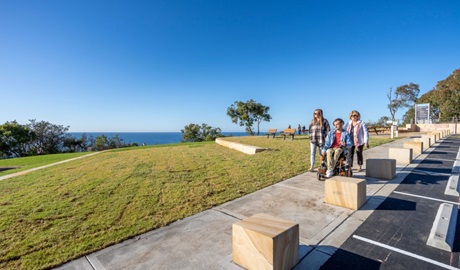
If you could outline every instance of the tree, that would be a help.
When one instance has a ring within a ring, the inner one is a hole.
[[[408,111],[404,114],[403,119],[403,123],[401,124],[409,124],[414,123],[415,115],[415,109],[416,108],[412,107],[407,110]]]
[[[227,115],[231,118],[232,122],[240,125],[241,126],[245,126],[246,131],[252,136],[254,135],[253,127],[254,123],[257,123],[257,135],[261,134],[260,133],[260,124],[263,120],[268,122],[272,119],[269,113],[270,108],[251,99],[246,102],[239,101],[235,101],[227,110]]]
[[[110,142],[108,137],[106,135],[102,134],[101,136],[96,136],[95,147],[96,150],[105,150],[109,148],[109,146]]]
[[[378,121],[375,124],[375,125],[380,126],[386,126],[388,120],[389,122],[390,118],[387,116],[383,116],[381,117],[380,117]]]
[[[27,127],[28,126],[18,124],[15,120],[11,122],[7,122],[0,126],[0,157],[20,157],[28,155],[30,150],[30,145],[36,138],[36,134]]]
[[[460,69],[457,69],[450,75],[445,79],[438,82],[435,88],[439,92],[440,104],[440,112],[439,119],[442,121],[447,121],[453,118],[459,119],[460,115]]]
[[[33,120],[28,120],[31,122],[26,126],[36,134],[36,138],[31,145],[31,149],[37,154],[50,154],[59,153],[63,147],[64,137],[65,139],[65,134],[68,130],[69,126],[65,127],[61,125],[57,125],[44,121],[37,122],[34,118]]]
[[[436,119],[440,121],[450,121],[454,118],[458,119],[460,116],[460,69],[456,69],[451,75],[449,75],[445,80],[439,81],[435,87],[431,90],[421,96],[417,101],[417,103],[430,103],[430,119]],[[406,113],[410,113],[409,111]]]
[[[211,141],[215,140],[217,137],[222,137],[221,130],[220,128],[214,128],[204,123],[200,126],[201,125],[190,123],[192,124],[190,124],[186,126],[181,130],[182,136],[182,142],[192,142]]]
[[[390,111],[392,121],[395,121],[395,115],[398,110],[402,108],[413,107],[413,106],[417,100],[417,97],[420,91],[419,89],[419,85],[415,84],[411,82],[411,83],[397,87],[396,92],[395,90],[393,94],[393,90],[392,87],[387,95],[389,101],[388,108]]]
[[[80,139],[68,134],[65,135],[63,142],[64,151],[69,152],[79,152],[86,151],[87,147],[87,142],[86,135],[87,134],[83,133]]]
[[[440,109],[441,103],[442,103],[440,91],[436,91],[434,88],[421,96],[417,101],[417,103],[423,104],[424,103],[429,103],[430,105],[430,119],[439,119],[441,114]]]
[[[121,138],[120,137],[118,133],[114,135],[116,136],[109,139],[109,144],[111,148],[120,148],[125,146],[124,140]]]

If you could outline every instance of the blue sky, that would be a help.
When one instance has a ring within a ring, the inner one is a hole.
[[[229,131],[245,131],[242,127],[233,123],[226,114],[227,108],[236,101],[254,100],[270,107],[272,121],[261,123],[261,132],[271,128],[283,129],[290,125],[308,125],[314,109],[322,108],[330,121],[338,117],[346,118],[351,110],[359,110],[364,121],[376,121],[382,116],[389,116],[387,94],[390,88],[413,82],[420,85],[420,96],[460,67],[460,0],[433,1],[415,0],[357,1],[187,0],[111,1],[61,0],[48,1],[0,0],[0,123],[15,120],[25,125],[30,118],[67,126],[74,132],[179,131],[191,123],[203,123]],[[405,110],[399,110],[396,117],[401,118]]]

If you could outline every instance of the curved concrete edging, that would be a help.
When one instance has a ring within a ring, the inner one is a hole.
[[[246,145],[239,143],[226,141],[221,138],[217,138],[215,141],[217,144],[242,152],[246,154],[252,155],[257,153],[260,152],[267,150],[266,148],[263,148],[255,146]]]
[[[26,174],[30,172],[31,172],[46,168],[56,165],[68,162],[79,159],[84,158],[95,155],[105,151],[98,151],[100,152],[96,152],[82,156],[65,160],[49,164],[38,167],[37,167],[22,171],[6,175],[0,177],[0,181],[18,176]]]
[[[434,222],[426,244],[447,251],[452,252],[454,239],[455,239],[455,232],[457,220],[458,212],[458,208],[452,204],[448,203],[442,203],[439,208]]]

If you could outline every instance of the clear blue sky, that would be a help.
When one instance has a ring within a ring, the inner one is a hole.
[[[245,131],[240,125],[233,124],[226,114],[227,108],[236,101],[254,100],[270,107],[271,122],[261,124],[261,132],[271,128],[283,129],[290,125],[308,125],[314,109],[322,108],[330,121],[338,117],[346,118],[352,109],[360,110],[363,120],[377,120],[382,116],[389,116],[387,94],[390,88],[413,82],[420,85],[420,94],[426,93],[460,66],[460,1],[388,0],[338,1],[206,0],[90,1],[82,0],[50,1],[0,0],[0,123],[15,120],[24,125],[32,118],[70,127],[72,132],[178,131],[190,123],[203,123],[229,131]],[[396,117],[401,118],[405,110],[400,110]]]

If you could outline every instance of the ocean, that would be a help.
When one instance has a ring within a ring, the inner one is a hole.
[[[145,144],[146,145],[167,144],[172,143],[179,143],[182,138],[182,132],[68,132],[66,133],[78,139],[85,133],[88,137],[91,136],[95,137],[104,135],[110,138],[115,136],[117,134],[125,143],[129,144],[136,143],[139,145]],[[248,136],[247,132],[222,132],[223,135],[228,136]]]

